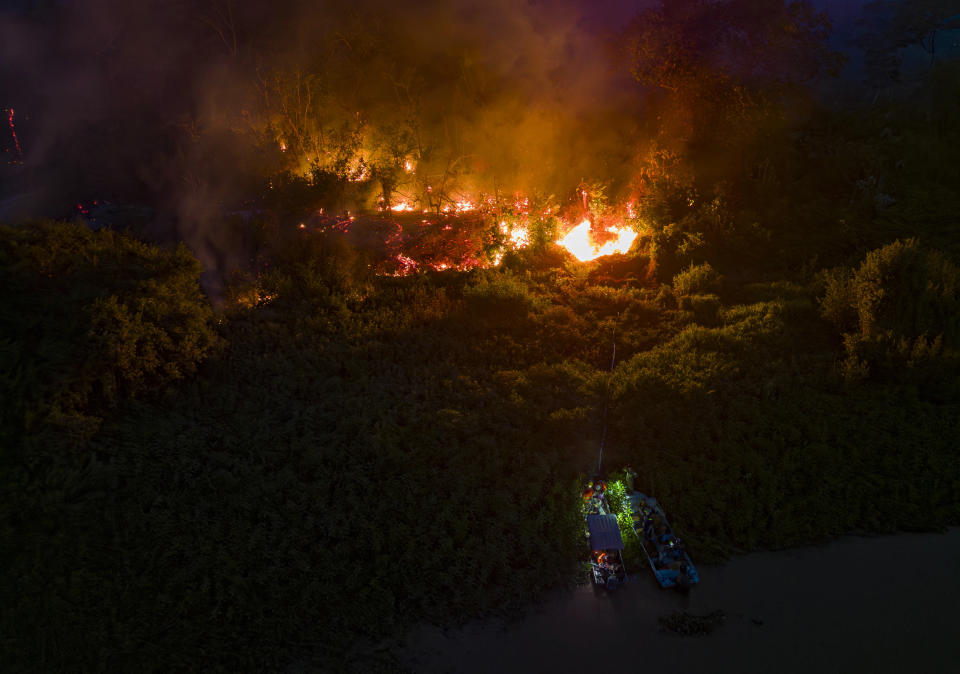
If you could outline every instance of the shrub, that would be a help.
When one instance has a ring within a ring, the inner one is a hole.
[[[212,309],[199,288],[200,265],[184,246],[169,252],[106,229],[94,232],[80,224],[44,223],[0,229],[0,279],[4,291],[0,296],[0,325],[11,346],[0,354],[0,371],[23,374],[0,381],[0,391],[15,402],[2,412],[11,419],[6,429],[17,428],[50,412],[66,422],[71,416],[85,419],[81,427],[96,428],[95,417],[125,396],[158,389],[193,372],[218,341],[211,324]]]
[[[843,331],[853,330],[857,322],[857,306],[851,269],[843,268],[831,269],[821,273],[818,280],[823,287],[823,295],[819,301],[822,316]]]
[[[823,275],[824,293],[820,302],[821,314],[841,330],[847,357],[843,369],[851,379],[865,376],[875,365],[888,368],[910,367],[936,359],[955,350],[960,342],[960,270],[937,251],[923,250],[915,239],[899,240],[870,252],[855,271],[844,269],[834,270]]]
[[[495,273],[485,276],[478,284],[464,288],[464,296],[468,304],[486,315],[501,314],[508,316],[525,315],[534,304],[534,300],[525,285],[513,275]]]
[[[672,285],[675,292],[680,295],[705,294],[718,289],[720,277],[708,262],[698,265],[692,264],[687,268],[674,276]]]
[[[713,325],[717,323],[719,314],[721,307],[721,303],[718,296],[710,294],[702,295],[699,294],[695,295],[689,295],[682,297],[680,304],[680,308],[686,311],[692,312],[694,319],[698,324],[705,325]]]
[[[678,305],[677,300],[672,288],[668,285],[663,285],[660,288],[656,297],[656,301],[658,305],[665,309],[670,310],[676,309]]]

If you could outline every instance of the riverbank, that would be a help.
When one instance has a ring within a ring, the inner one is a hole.
[[[595,593],[590,586],[556,594],[515,622],[488,621],[445,632],[432,626],[412,631],[400,659],[416,672],[483,672],[498,671],[555,672],[627,667],[646,670],[665,667],[684,672],[809,672],[814,667],[821,671],[948,672],[960,661],[960,640],[956,639],[960,598],[960,527],[943,534],[907,534],[879,537],[846,537],[822,546],[744,555],[717,566],[700,566],[701,584],[687,595],[660,590],[649,573],[643,573],[616,594]],[[706,637],[682,637],[660,630],[659,617],[682,611],[702,615],[720,609],[727,617],[723,625]]]

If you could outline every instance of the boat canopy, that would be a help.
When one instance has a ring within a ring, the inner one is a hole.
[[[611,514],[606,515],[598,514],[593,514],[586,517],[592,550],[606,550],[610,549],[623,550],[624,546],[616,516]]]

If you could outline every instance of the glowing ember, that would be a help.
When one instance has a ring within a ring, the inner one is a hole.
[[[14,120],[15,110],[11,108],[6,111],[8,112],[7,119],[11,137],[13,141],[17,159],[18,162],[21,156],[22,158],[22,150],[16,132]]]
[[[395,258],[398,264],[397,270],[392,276],[406,276],[411,274],[416,271],[418,265],[416,261],[402,254],[397,254]]]
[[[626,253],[629,249],[638,234],[628,227],[611,227],[608,231],[617,237],[600,246],[596,245],[591,235],[591,222],[585,219],[557,242],[572,253],[576,258],[582,262],[593,260],[599,257],[616,253]]]
[[[451,205],[445,205],[440,212],[447,213],[453,212],[458,214],[473,211],[476,207],[474,203],[468,200],[463,199],[455,202]]]

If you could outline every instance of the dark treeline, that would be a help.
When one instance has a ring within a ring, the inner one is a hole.
[[[565,78],[536,64],[558,48],[534,13],[469,14],[470,3],[372,22],[378,6],[358,3],[365,19],[347,28],[303,7],[275,14],[240,3],[190,3],[180,14],[128,9],[100,28],[89,72],[100,78],[103,54],[135,49],[118,25],[141,37],[191,27],[155,67],[174,79],[199,54],[223,53],[192,77],[225,71],[218,96],[267,62],[273,74],[334,91],[329,80],[406,64],[411,81],[459,84],[423,88],[413,125],[434,114],[435,156],[422,149],[374,155],[363,133],[346,157],[309,156],[325,123],[342,130],[351,115],[319,99],[299,132],[265,108],[246,108],[247,85],[236,86],[237,105],[196,106],[198,117],[248,109],[251,127],[202,125],[184,146],[162,118],[197,100],[172,81],[170,106],[138,118],[98,104],[81,126],[117,124],[113,143],[91,151],[90,173],[75,153],[55,172],[55,152],[8,168],[10,190],[49,184],[47,195],[114,192],[143,211],[112,222],[14,221],[0,227],[0,602],[0,650],[5,671],[92,670],[391,671],[390,642],[418,620],[449,624],[493,612],[517,612],[550,588],[576,582],[585,549],[578,480],[595,467],[607,408],[606,468],[634,467],[638,487],[661,500],[696,561],[718,560],[734,552],[815,542],[840,533],[939,529],[960,522],[960,190],[960,66],[937,56],[931,37],[953,25],[937,2],[903,2],[912,20],[896,22],[888,2],[866,5],[867,81],[839,103],[822,95],[844,57],[828,48],[829,23],[806,3],[725,2],[667,2],[642,12],[611,43],[600,70],[618,63],[638,89],[590,118],[588,104],[537,112],[562,128],[599,124],[602,149],[568,175],[548,171],[579,152],[547,129],[526,147],[532,156],[511,165],[511,151],[540,120],[505,104],[542,74],[537,100],[547,100]],[[544,233],[494,267],[394,277],[378,274],[378,249],[329,229],[297,230],[296,223],[316,209],[416,188],[400,160],[428,163],[476,143],[492,153],[456,175],[459,181],[510,180],[576,202],[573,190],[589,168],[590,214],[603,219],[634,199],[638,237],[630,253],[580,264]],[[194,189],[199,241],[223,257],[222,242],[244,259],[215,307],[200,288],[202,250],[149,238],[168,224],[159,197]],[[384,38],[442,18],[449,27],[473,20],[453,36],[484,68],[440,73],[442,45]],[[61,31],[76,2],[4,25]],[[505,70],[506,37],[538,33],[542,51],[517,53],[516,71]],[[400,115],[382,90],[357,88],[366,114]],[[903,53],[927,50],[922,70],[905,75]],[[66,112],[49,148],[81,128]],[[176,171],[142,172],[147,156],[173,161]],[[505,133],[501,142],[465,140],[488,125]],[[75,46],[65,43],[44,61],[51,74]],[[452,91],[474,92],[455,107],[438,100]],[[363,56],[337,66],[345,44]],[[479,35],[504,34],[486,53]],[[233,207],[257,211],[247,219],[223,214]],[[24,65],[6,53],[5,76]]]

